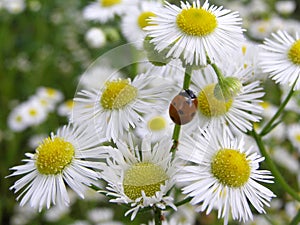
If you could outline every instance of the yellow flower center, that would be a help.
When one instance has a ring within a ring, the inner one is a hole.
[[[18,122],[22,122],[23,120],[22,116],[18,115],[19,116],[16,116],[15,120]]]
[[[104,92],[103,90],[102,96],[100,101],[103,108],[106,109],[112,110],[113,109],[120,109],[122,108],[135,99],[137,95],[137,88],[129,84],[129,80],[120,80],[122,79],[115,81],[110,81],[106,82]]]
[[[137,21],[140,28],[143,29],[144,27],[153,25],[155,24],[150,24],[149,22],[149,18],[152,17],[156,16],[155,15],[153,12],[147,11],[148,12],[144,12],[139,15],[138,20],[139,21]]]
[[[288,52],[288,57],[294,64],[299,65],[300,65],[300,39],[296,41],[291,47]]]
[[[212,117],[224,115],[227,111],[228,112],[232,104],[233,100],[231,99],[230,99],[226,101],[221,99],[217,99],[215,96],[214,92],[215,86],[217,84],[210,84],[203,88],[199,95],[198,96],[198,108],[199,110],[204,116],[208,117]]]
[[[110,7],[117,4],[121,3],[121,0],[100,0],[100,3],[102,7]]]
[[[165,129],[166,125],[166,121],[164,117],[160,116],[155,116],[157,117],[154,117],[150,120],[148,122],[148,128],[152,131],[159,131]]]
[[[36,109],[32,108],[30,109],[29,110],[29,115],[33,117],[37,115],[38,114]]]
[[[214,31],[217,26],[217,20],[215,15],[202,8],[191,8],[187,9],[183,9],[176,19],[176,22],[179,28],[185,33],[189,35],[202,37],[208,35]]]
[[[46,88],[46,90],[45,90],[48,96],[55,96],[57,92],[55,89],[51,88]]]
[[[69,142],[63,140],[62,138],[56,137],[52,139],[49,137],[44,140],[42,144],[40,144],[36,150],[36,166],[38,170],[41,174],[49,175],[53,175],[58,174],[62,172],[66,166],[70,164],[73,158],[75,153],[75,149],[73,145]]]
[[[163,185],[168,178],[166,173],[163,168],[158,165],[148,162],[142,162],[134,164],[130,169],[128,169],[125,173],[123,182],[124,192],[130,199],[134,200],[142,196],[141,191],[144,191],[145,195],[149,197],[154,196],[157,191],[160,191],[160,185]]]
[[[69,109],[73,109],[74,105],[74,101],[72,100],[68,100],[65,102],[65,106]]]
[[[240,153],[239,151],[231,149],[220,149],[216,154],[213,159],[211,165],[211,171],[214,177],[218,179],[220,183],[227,186],[236,188],[241,187],[249,180],[250,174],[251,169],[248,161],[247,161],[245,153]]]
[[[300,133],[299,133],[295,135],[295,138],[297,142],[300,142]]]

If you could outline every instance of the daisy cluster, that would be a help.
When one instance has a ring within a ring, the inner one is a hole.
[[[271,171],[259,168],[265,157],[261,156],[259,150],[264,154],[261,139],[275,128],[274,120],[278,119],[279,111],[265,120],[267,124],[260,129],[254,126],[261,121],[266,110],[266,103],[262,99],[265,94],[262,82],[269,77],[277,83],[291,87],[284,101],[288,101],[292,94],[300,88],[298,77],[300,73],[300,41],[298,33],[292,34],[284,30],[274,33],[259,45],[251,41],[245,36],[240,13],[204,1],[181,2],[180,6],[168,2],[154,1],[100,0],[87,5],[83,10],[83,18],[101,24],[120,21],[121,33],[130,44],[130,48],[134,54],[133,60],[125,61],[131,56],[127,46],[119,47],[110,53],[112,62],[107,62],[104,56],[90,67],[80,78],[78,89],[73,100],[69,123],[42,140],[37,146],[34,153],[27,153],[24,165],[12,167],[13,172],[10,176],[23,175],[11,188],[19,193],[20,206],[28,205],[39,210],[53,206],[69,206],[71,201],[67,190],[71,189],[83,199],[89,187],[107,196],[109,202],[126,205],[128,209],[124,214],[134,220],[140,212],[151,211],[155,220],[146,221],[150,224],[194,224],[195,220],[179,220],[175,212],[183,203],[189,203],[192,210],[188,217],[195,218],[195,213],[201,212],[208,215],[214,211],[219,219],[223,219],[225,225],[231,220],[237,220],[243,223],[255,219],[256,215],[266,213],[265,206],[270,207],[275,194],[264,185],[274,183]],[[105,39],[100,30],[86,37],[92,46],[101,46]],[[299,127],[293,126],[289,137],[298,149],[299,145]],[[93,217],[98,212],[90,212]]]

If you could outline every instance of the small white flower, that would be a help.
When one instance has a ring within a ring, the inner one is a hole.
[[[106,137],[108,140],[113,139],[114,141],[121,137],[131,128],[135,128],[138,122],[143,120],[142,114],[146,114],[154,110],[162,111],[169,100],[169,93],[172,89],[172,87],[163,85],[153,86],[150,83],[157,79],[157,78],[148,74],[140,74],[131,81],[130,79],[118,79],[110,80],[105,83],[103,88],[84,90],[80,91],[75,99],[75,105],[72,117],[73,122],[90,125],[93,124],[96,131],[101,137]]]
[[[182,56],[187,64],[206,65],[207,63],[207,56],[213,61],[218,59],[219,61],[227,57],[230,52],[237,49],[240,42],[244,40],[241,25],[241,19],[237,12],[232,12],[222,7],[211,5],[207,1],[201,6],[199,0],[195,0],[191,5],[187,2],[185,3],[181,2],[181,8],[166,2],[164,7],[154,11],[155,16],[151,18],[149,24],[153,25],[145,27],[145,30],[148,31],[148,35],[154,39],[150,40],[155,44],[158,51],[161,51],[167,48],[171,48],[168,52],[167,57],[171,56],[175,58],[178,58]]]
[[[110,158],[107,159],[107,164],[102,173],[102,177],[108,184],[106,193],[113,198],[109,201],[111,202],[127,204],[130,204],[131,209],[126,212],[125,216],[132,213],[131,218],[133,220],[140,209],[146,207],[155,206],[164,210],[168,205],[175,209],[176,209],[172,197],[167,195],[168,192],[174,184],[174,180],[176,160],[172,160],[172,154],[170,150],[173,144],[171,138],[166,138],[162,139],[153,146],[151,146],[151,137],[147,137],[143,139],[140,147],[135,145],[129,135],[126,142],[121,140],[117,141],[117,149],[113,149],[109,153]]]
[[[276,1],[275,6],[276,9],[279,13],[284,14],[289,14],[293,13],[296,8],[296,2],[293,0],[289,0],[291,1],[284,0],[286,1]]]
[[[136,127],[135,131],[138,137],[142,139],[143,138],[147,136],[151,135],[151,142],[155,142],[159,141],[162,137],[166,137],[166,136],[170,138],[172,137],[172,133],[174,128],[174,124],[172,120],[171,120],[167,111],[163,112],[153,112],[149,114],[145,115],[144,120],[139,122]]]
[[[8,122],[7,120],[8,126],[12,131],[16,131],[17,132],[25,130],[29,125],[27,122],[27,120],[25,118],[25,112],[26,104],[22,103],[11,111],[8,117]]]
[[[93,48],[99,48],[105,45],[106,43],[106,36],[102,29],[94,27],[88,30],[85,35],[85,39],[89,46]]]
[[[94,208],[88,212],[87,216],[91,222],[92,221],[94,223],[101,223],[108,222],[112,221],[114,213],[113,209],[109,208]]]
[[[286,130],[287,132],[287,136],[288,138],[296,149],[297,149],[299,153],[300,151],[300,125],[298,124],[294,124],[290,125]]]
[[[23,190],[17,199],[22,198],[20,204],[22,206],[29,204],[32,208],[38,208],[40,212],[44,206],[48,208],[52,205],[69,205],[70,199],[67,190],[67,186],[74,190],[83,199],[85,191],[90,184],[97,185],[97,180],[100,174],[92,169],[98,170],[102,168],[102,163],[91,161],[93,159],[105,158],[105,154],[108,147],[99,147],[100,141],[94,134],[85,128],[69,125],[58,129],[56,136],[52,133],[50,137],[46,138],[36,149],[36,153],[26,153],[27,159],[23,160],[27,163],[10,169],[15,171],[9,176],[24,175],[21,179],[17,180],[11,188],[18,192]]]
[[[63,99],[63,95],[60,91],[53,88],[45,87],[41,87],[37,89],[36,93],[38,97],[44,98],[54,102],[54,103],[58,103],[59,102]]]
[[[45,121],[48,115],[46,110],[41,103],[41,101],[37,98],[33,98],[35,99],[30,99],[30,100],[24,103],[24,118],[26,122],[29,126],[36,125],[38,125]]]
[[[205,127],[209,125],[216,128],[223,124],[228,124],[232,131],[241,131],[245,132],[248,130],[252,130],[252,122],[257,122],[261,119],[260,115],[262,111],[262,107],[257,104],[262,101],[259,99],[264,95],[258,81],[248,83],[248,77],[251,76],[251,68],[247,69],[242,69],[236,70],[234,67],[225,71],[229,76],[237,78],[242,85],[240,92],[228,99],[217,98],[215,94],[215,87],[218,81],[214,70],[209,66],[202,70],[194,71],[192,78],[192,82],[191,89],[197,93],[198,105],[198,116],[196,116],[194,122],[191,126],[196,126]]]
[[[291,172],[295,174],[298,174],[300,167],[300,165],[297,159],[292,154],[291,155],[287,149],[283,149],[283,148],[278,147],[274,149],[272,153],[272,157],[276,163],[277,163],[282,166],[282,167],[287,169]],[[300,134],[300,133],[298,134],[299,136]],[[299,141],[298,145],[300,143]]]
[[[71,98],[70,100],[68,100],[59,105],[57,111],[58,111],[58,115],[63,116],[71,116],[72,111],[73,111],[74,106],[74,102]]]
[[[13,14],[17,14],[23,12],[25,10],[26,6],[26,4],[24,0],[3,0],[3,7],[9,12]]]
[[[150,24],[149,23],[149,18],[154,16],[156,15],[152,12],[163,5],[159,2],[153,1],[142,1],[140,4],[133,7],[129,8],[128,9],[122,18],[121,28],[122,32],[127,40],[131,43],[135,45],[138,49],[142,49],[143,45],[143,42],[146,35],[146,33],[143,29],[147,26],[152,25]]]
[[[136,1],[134,0],[98,0],[90,4],[83,9],[83,18],[87,20],[98,21],[102,23],[105,23],[110,20],[114,18],[115,15],[122,15],[127,9],[130,5],[135,5]]]
[[[269,202],[275,195],[268,189],[257,182],[273,183],[272,178],[269,171],[263,170],[258,170],[259,164],[265,159],[251,149],[244,149],[244,142],[242,136],[238,138],[233,137],[226,129],[220,129],[218,130],[211,126],[207,130],[201,130],[198,133],[194,133],[193,137],[186,135],[181,138],[177,153],[179,157],[189,163],[178,171],[177,181],[185,183],[183,188],[183,192],[193,199],[189,202],[193,205],[198,205],[196,210],[201,211],[205,211],[208,215],[215,207],[218,211],[218,218],[224,218],[224,224],[228,224],[229,215],[231,214],[234,220],[246,221],[253,218],[253,215],[250,208],[250,204],[260,213],[265,213],[263,206],[270,206]]]
[[[300,89],[300,80],[298,79],[300,72],[300,38],[298,33],[295,34],[295,36],[291,36],[290,34],[285,31],[280,31],[272,34],[272,39],[265,39],[264,44],[260,46],[265,50],[260,53],[260,64],[263,71],[270,74],[269,76],[277,83],[283,84],[283,85],[287,84],[290,86],[297,80],[296,84],[295,89]]]

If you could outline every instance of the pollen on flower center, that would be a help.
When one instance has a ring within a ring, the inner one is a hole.
[[[163,130],[166,126],[166,121],[164,117],[160,116],[157,116],[148,121],[148,126],[151,131],[158,131]]]
[[[217,99],[214,92],[216,84],[210,84],[203,88],[199,95],[198,96],[198,108],[199,110],[204,116],[211,117],[224,115],[227,111],[228,112],[232,104],[233,100],[232,99],[226,100],[228,101]]]
[[[55,96],[56,92],[57,93],[55,89],[51,88],[46,88],[46,93],[50,96]]]
[[[144,12],[140,14],[137,21],[140,28],[143,29],[144,27],[153,25],[155,24],[150,24],[148,20],[150,17],[154,17],[156,15],[152,12],[148,11],[146,12]]]
[[[142,196],[141,191],[144,191],[145,195],[149,197],[153,196],[156,192],[160,190],[160,185],[164,185],[164,184],[168,177],[166,173],[163,168],[158,165],[148,162],[141,162],[135,164],[129,169],[125,173],[123,183],[124,192],[130,199],[134,200]]]
[[[237,188],[242,186],[249,180],[250,174],[251,169],[249,163],[246,158],[245,154],[233,149],[220,149],[216,154],[213,159],[211,165],[211,171],[215,178],[219,179],[219,182],[227,186]]]
[[[215,15],[202,8],[190,8],[188,9],[183,9],[176,19],[176,22],[179,28],[185,33],[189,35],[196,36],[204,36],[208,35],[214,31],[217,26],[217,20]]]
[[[56,137],[52,139],[49,137],[44,140],[42,144],[40,144],[36,150],[36,166],[38,170],[41,174],[49,175],[53,175],[61,173],[67,165],[69,165],[71,162],[75,153],[75,149],[73,145],[71,143],[64,140],[62,138]]]
[[[100,3],[102,7],[109,7],[120,3],[122,1],[120,0],[100,0]]]
[[[100,102],[103,108],[106,109],[112,110],[113,109],[120,109],[122,108],[135,99],[137,95],[137,88],[129,84],[129,80],[120,80],[122,79],[115,81],[109,81],[105,84],[105,88],[102,94],[102,96]]]
[[[300,65],[300,39],[296,41],[291,47],[288,52],[288,57],[294,64],[299,65]]]

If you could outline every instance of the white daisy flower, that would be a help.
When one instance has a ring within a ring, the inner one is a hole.
[[[120,15],[124,13],[130,5],[135,5],[137,1],[133,0],[98,0],[90,4],[83,9],[83,18],[87,20],[98,21],[102,23],[106,23],[108,21],[113,19],[115,15]]]
[[[298,124],[293,124],[287,127],[289,128],[286,129],[287,133],[287,136],[289,140],[290,140],[292,144],[298,151],[299,153],[300,151],[300,125]]]
[[[106,43],[106,36],[102,29],[101,28],[93,27],[88,30],[85,35],[85,39],[88,44],[91,48],[99,48],[105,45]]]
[[[31,101],[35,102],[34,101],[38,102],[41,107],[43,107],[46,112],[52,112],[55,108],[56,105],[54,101],[44,96],[45,97],[42,97],[38,95],[34,95],[29,98],[29,102]]]
[[[234,64],[236,69],[241,69],[239,68],[247,69],[251,68],[251,72],[249,72],[248,82],[249,81],[260,80],[264,80],[267,78],[267,74],[263,73],[259,65],[258,56],[259,56],[259,52],[261,49],[257,43],[251,42],[247,40],[247,41],[240,43],[240,45],[238,51],[233,52],[230,57],[231,61],[229,64],[228,61],[224,60],[215,63],[220,67],[223,68],[224,72],[229,67],[233,67]]]
[[[239,93],[228,99],[221,99],[216,97],[215,92],[215,87],[218,81],[217,80],[215,72],[210,66],[202,70],[194,71],[192,78],[193,83],[191,86],[196,93],[198,89],[197,97],[198,101],[198,116],[196,116],[191,126],[197,126],[204,127],[208,125],[216,128],[223,124],[228,124],[232,131],[241,131],[245,132],[248,130],[252,130],[252,122],[257,122],[261,119],[260,115],[262,111],[262,107],[257,103],[261,102],[260,98],[264,95],[258,81],[247,83],[248,77],[251,76],[251,69],[245,69],[235,70],[235,68],[224,71],[227,74],[238,79],[241,84],[243,85]]]
[[[181,2],[181,8],[166,2],[165,7],[153,12],[156,16],[151,18],[149,23],[156,26],[146,26],[144,30],[148,31],[148,35],[153,38],[152,41],[156,46],[157,50],[160,51],[170,47],[167,57],[172,56],[177,59],[182,56],[187,64],[207,65],[207,55],[213,63],[216,58],[220,60],[228,57],[228,53],[238,48],[240,42],[244,39],[242,34],[243,30],[241,27],[241,19],[237,12],[232,12],[222,7],[211,5],[206,0],[202,7],[199,0],[195,0],[191,6],[188,2],[185,3]]]
[[[36,93],[38,97],[44,98],[54,102],[54,103],[58,103],[59,102],[63,99],[63,95],[60,91],[53,88],[45,87],[41,87],[37,89]]]
[[[172,159],[172,153],[169,151],[173,144],[171,138],[163,138],[153,146],[151,146],[151,137],[147,137],[143,139],[140,147],[134,145],[132,138],[129,135],[126,142],[120,140],[116,142],[117,149],[114,149],[109,152],[110,158],[107,159],[107,167],[105,167],[102,173],[102,178],[107,181],[108,184],[106,194],[113,197],[110,202],[130,204],[131,209],[126,212],[125,217],[132,212],[131,219],[132,221],[134,219],[138,211],[142,208],[155,206],[164,210],[168,205],[175,209],[177,209],[173,203],[173,198],[167,195],[168,192],[174,184],[174,180],[176,161]]]
[[[75,103],[72,118],[73,122],[90,125],[90,127],[92,122],[98,133],[101,137],[105,137],[109,140],[112,139],[115,141],[131,128],[135,128],[138,122],[143,120],[142,114],[146,114],[154,110],[161,111],[169,101],[169,93],[172,89],[172,87],[163,85],[154,86],[150,83],[158,79],[148,74],[140,74],[134,78],[132,83],[130,79],[122,79],[110,80],[105,83],[103,88],[99,89],[81,90],[74,99]]]
[[[70,125],[58,129],[56,136],[52,133],[50,137],[46,138],[36,149],[36,153],[26,153],[27,159],[23,160],[27,163],[10,169],[14,171],[10,176],[24,175],[10,188],[18,192],[22,191],[17,200],[21,198],[20,206],[27,205],[27,204],[34,208],[38,208],[40,211],[45,207],[49,208],[51,204],[56,205],[69,205],[70,199],[67,190],[67,186],[74,190],[81,198],[84,198],[84,192],[90,184],[97,185],[97,181],[100,173],[93,170],[94,169],[98,170],[102,168],[103,163],[91,161],[91,159],[106,158],[105,151],[110,147],[99,147],[99,139],[93,133],[86,129]]]
[[[292,36],[285,31],[279,31],[276,33],[272,33],[273,39],[265,39],[264,44],[260,46],[265,50],[260,53],[260,64],[264,72],[270,73],[270,77],[278,83],[291,85],[298,79],[295,89],[300,89],[300,81],[298,78],[300,73],[300,40],[298,32],[295,35],[295,37]]]
[[[260,213],[265,213],[263,206],[270,206],[271,197],[276,197],[271,191],[257,182],[273,183],[272,178],[269,171],[263,170],[258,170],[259,163],[265,159],[253,151],[253,147],[245,150],[243,137],[235,138],[224,129],[220,130],[211,127],[206,130],[201,130],[195,133],[193,137],[186,135],[182,137],[177,153],[180,158],[190,163],[180,170],[176,180],[179,182],[190,183],[183,188],[183,192],[193,199],[189,202],[193,205],[198,205],[196,211],[205,211],[208,215],[215,207],[218,211],[218,218],[224,218],[224,224],[228,223],[230,213],[233,219],[245,222],[246,221],[253,218],[249,203]]]
[[[282,167],[295,174],[297,174],[299,173],[300,165],[297,158],[286,149],[285,149],[281,147],[278,147],[274,148],[272,153],[272,157],[275,162]],[[300,138],[300,133],[298,133],[298,134]]]
[[[74,102],[73,99],[69,99],[71,100],[68,100],[59,105],[57,109],[58,115],[63,116],[71,116],[71,114],[73,110],[74,106]]]
[[[39,98],[34,98],[24,103],[24,118],[26,122],[29,126],[36,125],[38,125],[45,121],[48,115],[48,114],[45,107],[42,104]]]
[[[16,131],[17,132],[25,130],[29,125],[26,120],[25,117],[26,104],[24,103],[22,103],[11,111],[8,117],[7,124],[8,122],[8,126],[12,131]]]
[[[144,40],[146,33],[143,29],[147,26],[151,26],[151,24],[149,24],[149,18],[155,16],[154,12],[152,11],[163,6],[162,5],[161,3],[156,1],[142,1],[140,4],[128,9],[123,17],[122,16],[121,30],[126,39],[136,47],[139,49],[142,49]]]
[[[152,135],[151,136],[151,142],[155,142],[159,141],[162,137],[167,136],[171,138],[173,133],[174,125],[173,121],[171,120],[168,111],[163,111],[165,112],[153,112],[149,114],[145,115],[144,120],[139,122],[136,127],[135,131],[138,137],[142,139],[146,136]]]

